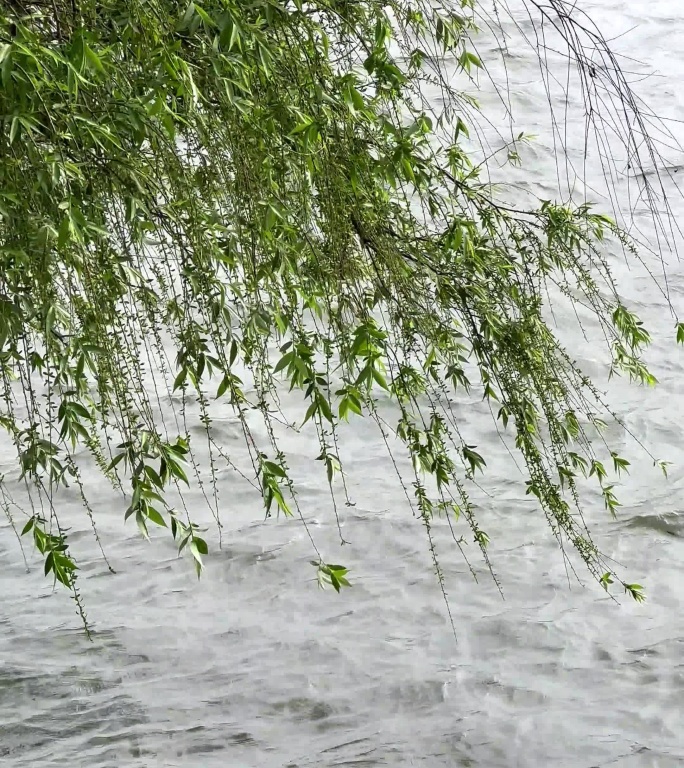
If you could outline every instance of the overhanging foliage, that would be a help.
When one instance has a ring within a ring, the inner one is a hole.
[[[271,427],[280,386],[301,390],[306,402],[305,422],[319,435],[319,455],[333,493],[343,493],[336,437],[344,422],[362,416],[380,423],[375,394],[389,392],[397,408],[396,432],[413,460],[415,475],[402,479],[423,522],[439,574],[430,523],[436,513],[465,522],[486,561],[488,540],[468,499],[468,482],[486,463],[448,405],[448,392],[470,388],[492,402],[496,418],[512,435],[527,468],[528,484],[561,547],[571,544],[604,587],[616,579],[637,599],[641,587],[623,581],[594,545],[583,521],[577,475],[594,478],[611,513],[617,504],[607,473],[626,469],[627,461],[589,438],[602,397],[561,347],[543,314],[549,287],[591,307],[608,337],[614,368],[645,384],[654,382],[638,355],[650,338],[640,322],[618,299],[603,248],[612,241],[633,252],[633,245],[611,220],[584,205],[543,203],[525,211],[506,205],[465,148],[476,104],[443,75],[439,57],[451,55],[463,78],[483,66],[472,49],[477,10],[471,2],[212,0],[189,4],[172,0],[13,0],[0,8],[0,359],[3,400],[1,422],[29,486],[44,502],[43,513],[28,511],[24,529],[45,557],[45,569],[77,595],[74,560],[59,520],[59,485],[81,482],[75,450],[85,446],[109,480],[127,494],[123,508],[146,536],[150,524],[167,526],[200,568],[209,548],[192,519],[169,508],[166,491],[194,481],[190,433],[170,434],[155,416],[154,396],[169,406],[171,391],[199,402],[210,451],[212,484],[223,452],[211,433],[212,398],[229,403],[239,421],[266,512],[302,516],[284,454]],[[561,2],[541,11],[564,19],[561,30],[579,60],[582,44]],[[347,572],[316,555],[320,579],[340,590]],[[250,411],[260,414],[271,440],[258,445],[246,419]],[[445,109],[436,114],[424,100],[426,85],[441,87]],[[617,80],[617,95],[628,104],[628,86]],[[520,135],[507,149],[515,162]],[[155,389],[145,385],[149,370],[155,371]]]

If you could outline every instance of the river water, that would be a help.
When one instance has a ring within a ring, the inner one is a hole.
[[[122,525],[122,500],[87,472],[85,477],[115,576],[102,567],[76,494],[64,493],[59,510],[73,524],[72,541],[82,566],[81,586],[95,641],[85,639],[71,601],[44,580],[37,558],[28,551],[29,575],[9,526],[0,528],[0,763],[8,767],[134,768],[456,766],[483,768],[673,768],[684,764],[684,618],[680,597],[684,582],[683,460],[684,352],[675,348],[672,317],[655,282],[615,253],[614,268],[624,299],[642,314],[655,339],[648,357],[660,384],[649,392],[618,380],[609,387],[611,401],[634,435],[658,457],[673,462],[667,481],[641,450],[612,427],[609,435],[635,468],[617,487],[623,504],[617,523],[610,520],[595,496],[588,496],[589,526],[605,552],[623,565],[625,574],[647,588],[648,602],[611,601],[593,582],[570,579],[544,520],[525,495],[521,476],[491,426],[489,413],[476,403],[460,408],[460,428],[489,460],[482,493],[474,492],[482,526],[492,537],[491,554],[505,600],[472,555],[480,581],[476,584],[437,521],[436,537],[456,632],[455,640],[433,572],[424,532],[410,512],[375,428],[359,421],[345,431],[341,450],[355,506],[339,510],[347,545],[341,550],[323,472],[311,469],[311,437],[287,437],[288,460],[300,484],[300,502],[323,555],[350,566],[353,588],[339,595],[315,588],[311,544],[299,522],[265,521],[253,489],[227,468],[219,468],[224,549],[212,553],[199,583],[186,559],[177,560],[169,535],[155,535],[152,544],[141,541],[133,525]],[[610,38],[634,87],[676,136],[684,112],[678,78],[684,71],[684,12],[674,0],[622,4],[614,0],[579,0]],[[523,152],[524,168],[499,171],[499,176],[542,197],[554,197],[559,182],[542,69],[510,19],[499,14],[509,38],[505,61],[516,129],[538,136]],[[569,313],[559,313],[557,327],[588,373],[605,386],[605,350],[585,340]],[[583,143],[584,109],[576,96],[564,103],[552,86],[554,108],[568,118],[568,156],[577,160]],[[219,410],[214,413],[216,434],[237,464],[246,458],[234,417]],[[670,298],[675,309],[684,315],[684,267],[667,255]],[[482,104],[496,127],[506,126],[507,116],[483,76]],[[505,83],[504,68],[492,58],[496,44],[486,34],[477,45],[499,86]],[[618,161],[614,179],[623,201],[635,180]],[[600,199],[602,173],[595,153],[585,170]],[[668,180],[674,217],[684,215],[684,203]],[[672,166],[683,160],[672,139],[663,154]],[[532,29],[518,5],[510,8],[527,35]],[[8,477],[17,471],[8,453],[0,468]],[[198,491],[187,499],[191,508],[204,506]],[[636,222],[647,231],[649,218],[638,211]]]

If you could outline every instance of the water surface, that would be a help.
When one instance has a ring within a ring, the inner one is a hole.
[[[53,593],[31,552],[28,576],[9,526],[0,527],[0,759],[8,767],[134,768],[456,766],[479,768],[667,768],[684,765],[684,618],[680,598],[684,582],[683,440],[684,354],[674,348],[673,325],[657,286],[641,269],[628,268],[617,252],[612,260],[624,299],[641,312],[655,338],[649,359],[661,385],[649,392],[617,382],[609,390],[617,412],[656,456],[674,462],[667,482],[617,429],[612,435],[638,469],[618,487],[623,505],[618,522],[609,521],[597,498],[589,498],[589,525],[605,551],[649,591],[647,604],[614,603],[588,580],[584,587],[569,577],[541,514],[534,508],[483,407],[461,407],[461,429],[488,458],[487,494],[474,492],[482,525],[492,536],[491,556],[504,591],[505,601],[471,552],[480,580],[476,586],[440,522],[435,526],[458,642],[453,637],[421,525],[412,516],[375,429],[360,422],[346,430],[342,450],[355,507],[340,509],[347,546],[341,549],[323,472],[311,469],[311,436],[285,438],[291,465],[301,487],[300,501],[321,552],[350,566],[355,587],[338,596],[315,588],[311,544],[300,523],[263,519],[253,489],[227,468],[220,468],[224,549],[211,555],[203,581],[196,583],[190,562],[177,559],[170,537],[158,534],[151,545],[140,540],[134,526],[122,526],[123,502],[92,475],[86,478],[115,576],[103,569],[76,496],[65,494],[60,512],[75,525],[72,541],[83,566],[82,595],[96,632],[93,644],[84,638],[72,602],[61,592]],[[684,114],[680,84],[684,69],[684,13],[674,0],[622,4],[614,0],[585,0],[582,5],[612,38],[639,93],[676,134]],[[523,155],[525,170],[501,170],[498,176],[543,197],[554,197],[559,177],[542,74],[533,51],[517,43],[512,23],[500,17],[510,35],[506,63],[516,128],[538,135]],[[585,340],[567,312],[559,314],[559,330],[587,370],[603,384],[605,352]],[[567,104],[569,158],[580,161],[584,123],[583,103],[573,98]],[[232,459],[245,460],[233,416],[216,410],[214,427]],[[684,316],[684,268],[670,257],[668,268],[671,303]],[[498,127],[506,128],[506,116],[486,82],[482,103]],[[603,178],[595,155],[585,170],[600,200]],[[622,194],[637,188],[624,165],[613,178]],[[496,44],[483,37],[480,52],[488,63]],[[492,62],[491,77],[504,83],[503,65]],[[684,217],[684,203],[673,194],[674,215]],[[0,472],[16,472],[10,456],[4,456]],[[203,508],[200,494],[188,496],[189,507]],[[510,6],[517,20],[531,30],[518,6]],[[666,155],[674,166],[683,159],[674,149]],[[555,101],[559,116],[567,106]],[[636,221],[647,230],[646,215]]]

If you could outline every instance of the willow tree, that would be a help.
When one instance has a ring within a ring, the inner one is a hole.
[[[3,403],[0,420],[31,502],[23,512],[10,505],[10,474],[1,486],[5,510],[17,533],[32,538],[45,560],[45,571],[80,598],[76,583],[77,563],[60,520],[60,485],[82,484],[78,457],[85,448],[122,496],[122,516],[134,519],[145,537],[151,526],[166,526],[200,571],[209,546],[192,517],[173,509],[169,496],[199,478],[187,421],[173,434],[158,416],[177,399],[199,403],[212,485],[226,453],[211,431],[213,402],[231,406],[250,455],[253,481],[269,514],[306,518],[273,426],[281,388],[302,392],[302,424],[319,437],[312,467],[326,473],[334,497],[346,492],[337,446],[342,423],[362,417],[388,429],[377,408],[378,396],[391,397],[398,417],[392,427],[413,461],[414,475],[398,478],[423,526],[441,580],[431,523],[436,514],[466,526],[487,562],[488,536],[480,527],[468,495],[469,482],[487,464],[447,403],[449,392],[469,390],[492,402],[494,419],[510,433],[526,467],[528,486],[565,554],[573,548],[603,587],[616,582],[639,600],[641,587],[623,581],[592,540],[583,521],[579,474],[595,480],[610,513],[618,505],[609,476],[628,464],[596,435],[602,396],[564,350],[544,313],[549,289],[591,308],[606,334],[613,370],[647,384],[654,380],[639,357],[649,337],[640,320],[619,300],[605,253],[611,242],[637,257],[634,245],[613,221],[584,202],[515,207],[501,197],[467,143],[479,119],[468,78],[484,66],[474,51],[479,12],[473,1],[431,2],[420,0],[209,0],[187,4],[186,0],[11,0],[0,7],[0,359]],[[578,69],[588,101],[602,88],[617,96],[629,147],[642,117],[619,67],[589,67],[586,45],[610,63],[611,52],[599,34],[579,23],[561,0],[528,8],[558,28]],[[311,539],[320,582],[345,587],[347,570],[319,552]],[[218,521],[231,510],[207,490],[206,498]],[[269,438],[260,445],[249,423],[260,418]],[[440,111],[426,101],[426,88],[440,88]],[[96,516],[84,493],[83,504],[97,537]],[[445,77],[444,58],[456,63],[457,78]],[[516,161],[518,136],[508,146],[509,159]]]

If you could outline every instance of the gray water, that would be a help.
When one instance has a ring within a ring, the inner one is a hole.
[[[623,564],[625,575],[647,587],[647,603],[613,602],[579,570],[585,585],[567,577],[563,560],[482,406],[470,405],[459,410],[461,429],[489,460],[482,492],[473,490],[482,526],[492,536],[491,557],[504,592],[504,601],[469,547],[480,580],[476,585],[440,522],[434,524],[457,636],[455,640],[433,572],[423,528],[412,516],[375,429],[359,421],[346,430],[341,452],[355,506],[340,509],[344,534],[351,543],[341,550],[323,472],[311,466],[311,436],[285,437],[290,463],[301,485],[300,503],[322,554],[350,566],[353,588],[338,595],[315,588],[311,543],[299,522],[272,519],[265,523],[256,493],[227,467],[219,469],[224,549],[212,552],[199,584],[187,559],[177,559],[169,535],[155,535],[150,545],[140,539],[133,525],[123,526],[123,502],[89,472],[86,478],[114,576],[102,566],[76,494],[64,493],[59,510],[73,525],[72,542],[82,567],[81,590],[95,633],[93,643],[84,638],[71,600],[44,580],[37,557],[28,551],[28,576],[10,527],[0,527],[0,763],[10,767],[133,768],[455,766],[486,768],[667,768],[684,765],[684,626],[680,594],[684,585],[683,442],[679,428],[684,402],[684,353],[674,348],[673,321],[653,280],[614,254],[614,268],[625,300],[643,315],[655,339],[648,358],[661,384],[651,392],[616,381],[608,390],[618,415],[657,457],[673,462],[667,481],[633,442],[611,427],[609,436],[635,467],[617,488],[623,505],[617,522],[609,520],[595,495],[587,499],[591,531],[607,554]],[[684,70],[684,13],[674,0],[622,4],[614,0],[586,0],[582,5],[614,40],[615,49],[648,65],[622,60],[626,69],[657,74],[634,85],[656,114],[675,120],[684,116],[679,78]],[[537,134],[537,140],[524,154],[526,169],[500,171],[504,178],[550,198],[558,184],[545,94],[535,54],[512,39],[506,61],[517,129]],[[586,370],[605,386],[605,351],[584,339],[569,313],[560,313],[557,327]],[[215,432],[237,464],[246,460],[232,415],[216,410]],[[668,256],[669,291],[674,307],[684,315],[684,267]],[[581,148],[584,116],[578,100],[569,103],[569,155]],[[504,126],[505,117],[483,78],[485,110]],[[601,188],[600,165],[588,163],[587,178]],[[205,504],[197,491],[187,503],[200,516]],[[673,213],[683,216],[684,204],[672,186]],[[0,468],[9,478],[17,471],[8,453]],[[481,55],[489,63],[494,43],[483,37]],[[629,189],[627,171],[615,181],[622,195]],[[675,149],[664,153],[673,165],[682,159]],[[503,68],[493,64],[492,75],[502,83]]]

